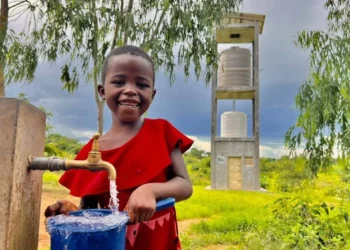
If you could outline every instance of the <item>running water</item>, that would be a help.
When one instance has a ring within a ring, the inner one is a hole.
[[[94,210],[85,210],[78,214],[74,214],[74,213],[69,216],[63,215],[59,215],[49,218],[46,227],[47,231],[50,233],[54,231],[59,232],[67,237],[72,233],[77,232],[92,232],[105,231],[109,230],[113,228],[120,227],[124,226],[128,219],[127,215],[124,213],[119,213],[115,214],[111,213],[104,213]]]
[[[47,231],[53,240],[52,250],[83,249],[89,250],[96,249],[125,249],[125,244],[126,224],[129,218],[126,212],[119,212],[119,201],[116,194],[118,194],[115,180],[110,180],[110,209],[90,209],[71,212],[69,216],[63,215],[59,215],[49,218],[46,224]]]
[[[99,210],[92,209],[90,210],[82,210],[73,212],[68,216],[62,214],[49,218],[46,224],[46,230],[51,235],[52,241],[51,250],[74,249],[84,249],[88,250],[97,249],[125,249],[124,245],[126,229],[126,224],[128,220],[128,217],[126,213],[122,212],[115,214],[110,210],[105,209]]]
[[[117,214],[119,210],[119,201],[117,197],[118,192],[117,191],[116,184],[115,180],[110,180],[110,194],[111,198],[110,207],[112,211],[113,214]]]

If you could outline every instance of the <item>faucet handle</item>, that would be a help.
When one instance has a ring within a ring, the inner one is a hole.
[[[101,134],[97,133],[93,135],[93,143],[91,152],[92,151],[99,151],[99,145],[98,140],[100,136],[100,135]]]

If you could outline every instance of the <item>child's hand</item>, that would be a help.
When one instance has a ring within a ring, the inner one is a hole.
[[[48,206],[46,210],[45,211],[45,217],[55,216],[56,215],[63,214],[68,215],[68,213],[74,211],[78,210],[78,208],[76,205],[69,201],[65,200],[60,200],[55,203],[55,204]]]
[[[133,191],[124,210],[128,212],[129,218],[129,223],[134,223],[134,224],[150,220],[154,213],[156,209],[156,202],[154,194],[150,187],[147,185],[143,185]]]

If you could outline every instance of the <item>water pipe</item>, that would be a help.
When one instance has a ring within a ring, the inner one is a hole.
[[[87,160],[73,160],[63,159],[55,157],[29,157],[29,162],[28,169],[33,170],[45,170],[56,171],[74,169],[86,169],[94,172],[97,171],[106,170],[108,173],[108,178],[111,180],[116,180],[116,171],[113,165],[108,162],[101,160],[101,154],[99,151],[99,144],[98,140],[101,134],[96,133],[93,137],[93,142],[92,149],[89,153]]]

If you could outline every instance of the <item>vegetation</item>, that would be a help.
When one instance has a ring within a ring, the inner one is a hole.
[[[315,176],[319,170],[331,166],[335,150],[339,151],[339,157],[343,159],[345,167],[349,169],[350,143],[349,137],[350,107],[349,99],[350,93],[350,76],[349,72],[350,64],[350,42],[349,38],[350,30],[350,0],[327,0],[324,6],[328,12],[328,31],[303,31],[299,33],[296,42],[299,47],[310,51],[310,71],[308,79],[302,85],[296,99],[296,106],[301,111],[295,125],[290,128],[286,134],[285,138],[285,142],[288,148],[294,153],[302,145],[304,149],[304,154],[307,158],[307,165]]]
[[[67,155],[67,157],[74,158],[74,157],[81,149],[83,145],[83,144],[78,141],[79,140],[69,138],[56,133],[54,134],[49,134],[46,138],[46,144],[50,144],[56,148],[61,152],[60,155]]]
[[[37,54],[38,52],[36,49],[27,39],[26,31],[36,29],[37,20],[42,14],[42,4],[44,0],[31,1],[23,0],[15,1],[1,0],[0,19],[0,97],[5,96],[5,82],[9,83],[12,79],[17,82],[26,81],[30,82],[34,80],[34,75],[38,62]],[[16,21],[23,16],[25,20],[25,24],[23,30],[18,33],[9,27],[9,23]],[[17,73],[12,76],[8,74],[9,68],[15,68]],[[15,61],[14,65],[10,64]]]
[[[318,178],[314,178],[306,164],[307,159],[301,156],[295,159],[284,156],[278,159],[262,158],[260,162],[261,168],[261,182],[267,190],[261,192],[233,190],[229,191],[220,191],[207,189],[210,184],[210,155],[204,151],[193,148],[184,156],[194,187],[194,193],[191,198],[176,205],[179,223],[188,221],[192,222],[186,230],[180,231],[182,244],[184,249],[276,249],[350,249],[350,224],[349,220],[350,206],[350,185],[349,174],[343,167],[336,165],[326,171],[320,171]],[[76,141],[55,134],[49,141],[67,154],[73,154],[79,145]],[[46,172],[44,176],[44,192],[62,192],[63,188],[59,186],[58,179],[62,173],[57,173]]]
[[[63,84],[63,88],[70,92],[74,92],[82,81],[93,83],[96,103],[98,110],[98,130],[101,135],[103,131],[103,110],[104,102],[97,93],[97,85],[101,82],[100,75],[104,58],[111,49],[126,44],[137,44],[151,54],[157,69],[161,66],[169,75],[171,84],[175,80],[175,66],[183,66],[185,75],[190,76],[190,64],[194,65],[194,72],[197,78],[204,76],[205,82],[209,83],[213,69],[216,65],[218,55],[216,42],[212,32],[213,25],[220,25],[227,14],[236,12],[242,0],[203,1],[190,0],[176,1],[164,0],[160,1],[108,0],[93,1],[75,0],[58,1],[54,0],[39,0],[29,6],[36,16],[34,20],[36,25],[29,31],[17,34],[13,31],[7,32],[7,18],[2,18],[0,29],[4,41],[0,46],[3,52],[1,57],[0,66],[4,65],[8,84],[20,80],[27,80],[31,82],[39,60],[54,62],[63,57],[67,58],[61,69],[61,80]],[[30,1],[19,1],[17,5]],[[12,7],[7,2],[7,9]],[[177,54],[176,59],[174,55],[175,49]]]
[[[188,171],[190,176],[192,176],[192,181],[193,185],[201,185],[206,186],[210,185],[210,179],[208,178],[210,175],[210,157],[208,153],[202,150],[198,150],[197,148],[192,148],[190,152],[191,153],[186,153],[184,157],[187,164]]]

